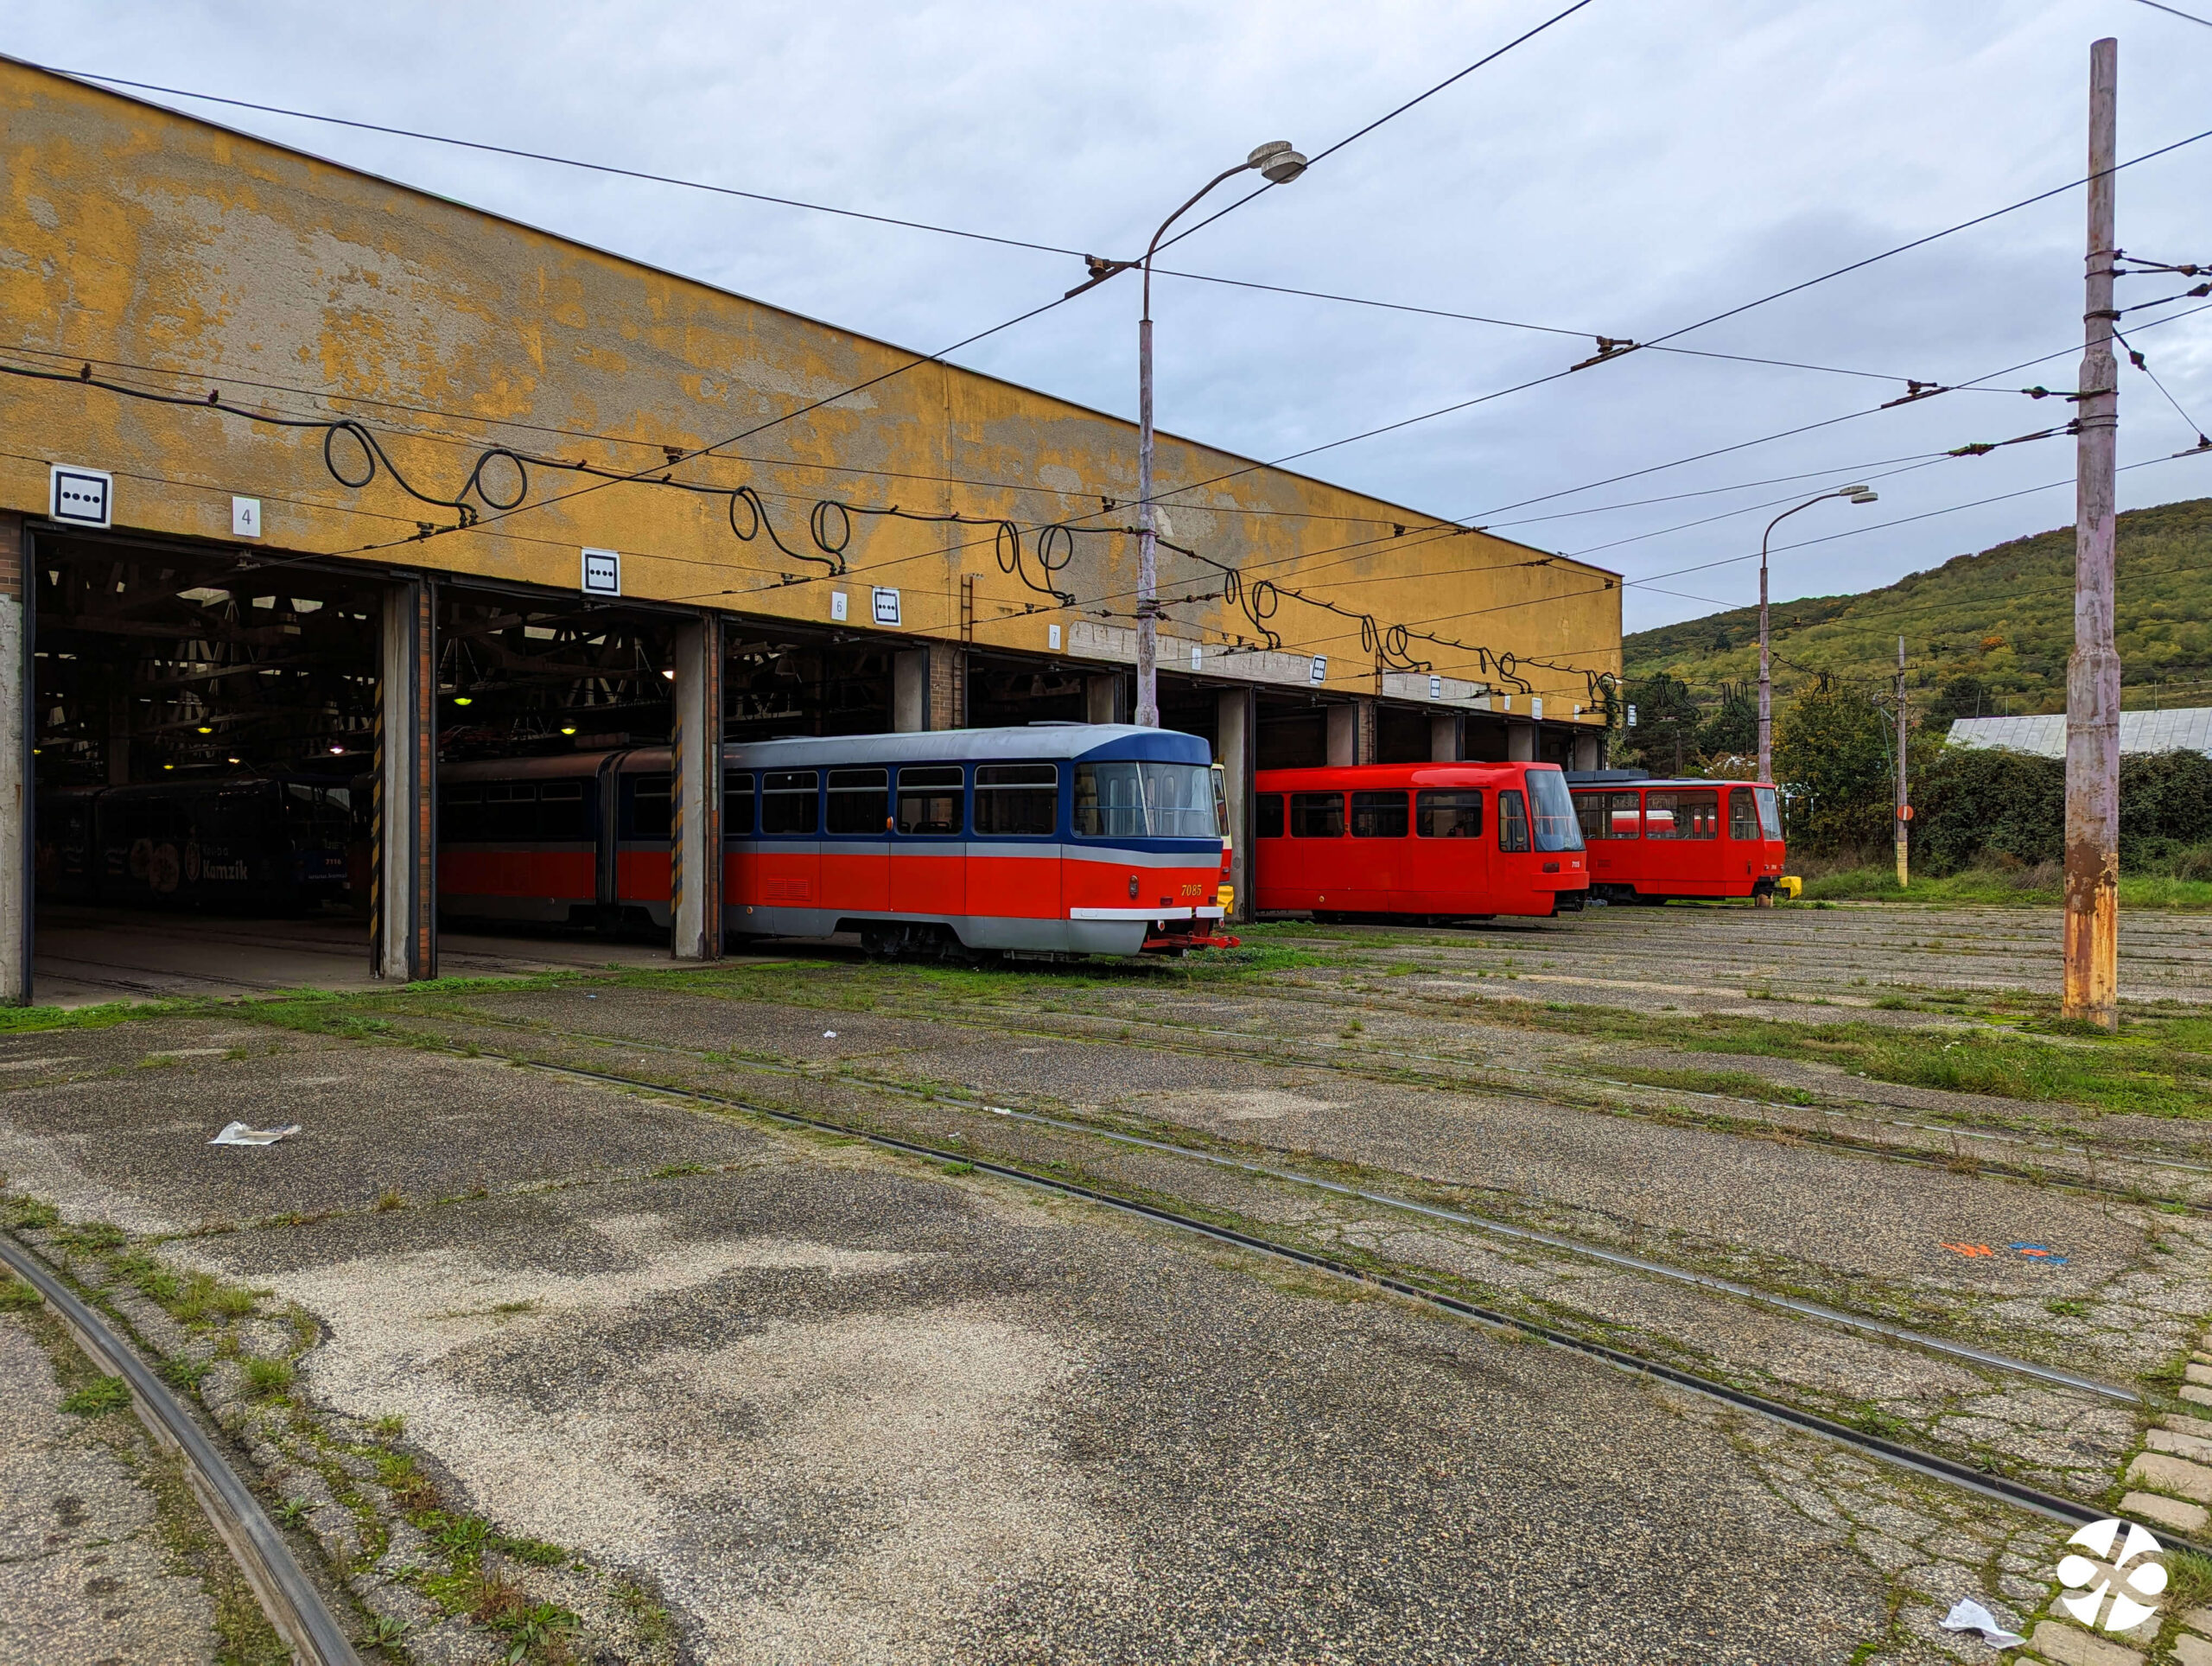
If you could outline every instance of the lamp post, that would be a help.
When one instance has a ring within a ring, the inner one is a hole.
[[[1287,141],[1274,141],[1254,149],[1245,162],[1219,174],[1161,223],[1142,259],[1143,305],[1139,330],[1140,382],[1138,504],[1139,531],[1139,577],[1136,724],[1158,728],[1156,621],[1158,610],[1156,544],[1153,497],[1154,434],[1152,322],[1149,306],[1151,262],[1162,237],[1175,220],[1221,183],[1244,171],[1257,170],[1272,184],[1287,184],[1305,172],[1307,161]]]
[[[1768,545],[1772,532],[1781,521],[1816,504],[1834,499],[1842,499],[1861,505],[1877,501],[1878,494],[1863,484],[1855,484],[1820,494],[1783,512],[1770,521],[1763,535],[1759,571],[1759,624],[1758,780],[1771,784],[1771,696]]]

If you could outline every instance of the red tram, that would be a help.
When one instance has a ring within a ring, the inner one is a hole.
[[[1555,765],[1464,762],[1262,771],[1258,773],[1254,904],[1259,911],[1310,911],[1322,921],[1358,916],[1482,919],[1501,914],[1546,916],[1581,908],[1588,883],[1582,839],[1564,775]]]
[[[1770,785],[1695,779],[1605,779],[1570,777],[1575,808],[1587,849],[1592,894],[1607,900],[1660,905],[1673,898],[1722,898],[1771,895],[1787,861],[1775,788]]]
[[[1186,734],[1126,726],[1040,724],[1025,728],[774,741],[723,748],[724,926],[727,936],[818,936],[855,930],[872,952],[965,950],[1120,954],[1179,950],[1212,941],[1224,855],[1207,743]],[[600,925],[671,924],[671,753],[657,748],[565,757],[456,764],[442,770],[439,793],[440,906],[452,916]]]

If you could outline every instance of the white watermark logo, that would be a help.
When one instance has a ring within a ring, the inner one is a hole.
[[[2056,1571],[2059,1580],[2072,1593],[2060,1596],[2059,1606],[2075,1619],[2089,1626],[2115,1632],[2128,1631],[2157,1613],[2156,1599],[2167,1588],[2168,1571],[2156,1558],[2161,1548],[2153,1535],[2139,1526],[2107,1518],[2082,1528],[2067,1542],[2092,1554],[2069,1554],[2060,1561]],[[2124,1528],[2126,1536],[2116,1555],[2113,1549]]]

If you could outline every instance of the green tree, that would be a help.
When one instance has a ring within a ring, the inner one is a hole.
[[[1626,732],[1625,748],[1630,761],[1656,773],[1679,773],[1697,753],[1696,739],[1702,715],[1687,684],[1663,672],[1630,685],[1625,698],[1637,710],[1637,725]]]
[[[1825,677],[1818,685],[1800,691],[1783,710],[1776,728],[1775,772],[1789,798],[1790,843],[1815,854],[1830,854],[1850,850],[1871,851],[1891,840],[1893,815],[1893,760],[1887,718],[1864,693],[1831,685]]]
[[[1755,690],[1740,683],[1724,682],[1720,685],[1721,700],[1718,708],[1703,722],[1698,733],[1698,748],[1707,754],[1728,754],[1748,757],[1756,754],[1758,743],[1758,707]]]

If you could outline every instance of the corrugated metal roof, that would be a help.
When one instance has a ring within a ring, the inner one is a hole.
[[[1948,734],[1949,745],[2002,749],[2055,759],[2065,756],[2066,715],[2058,713],[1955,720]],[[2120,720],[2120,749],[2124,755],[2187,749],[2212,755],[2212,708],[2190,708],[2149,711],[2123,711]]]

